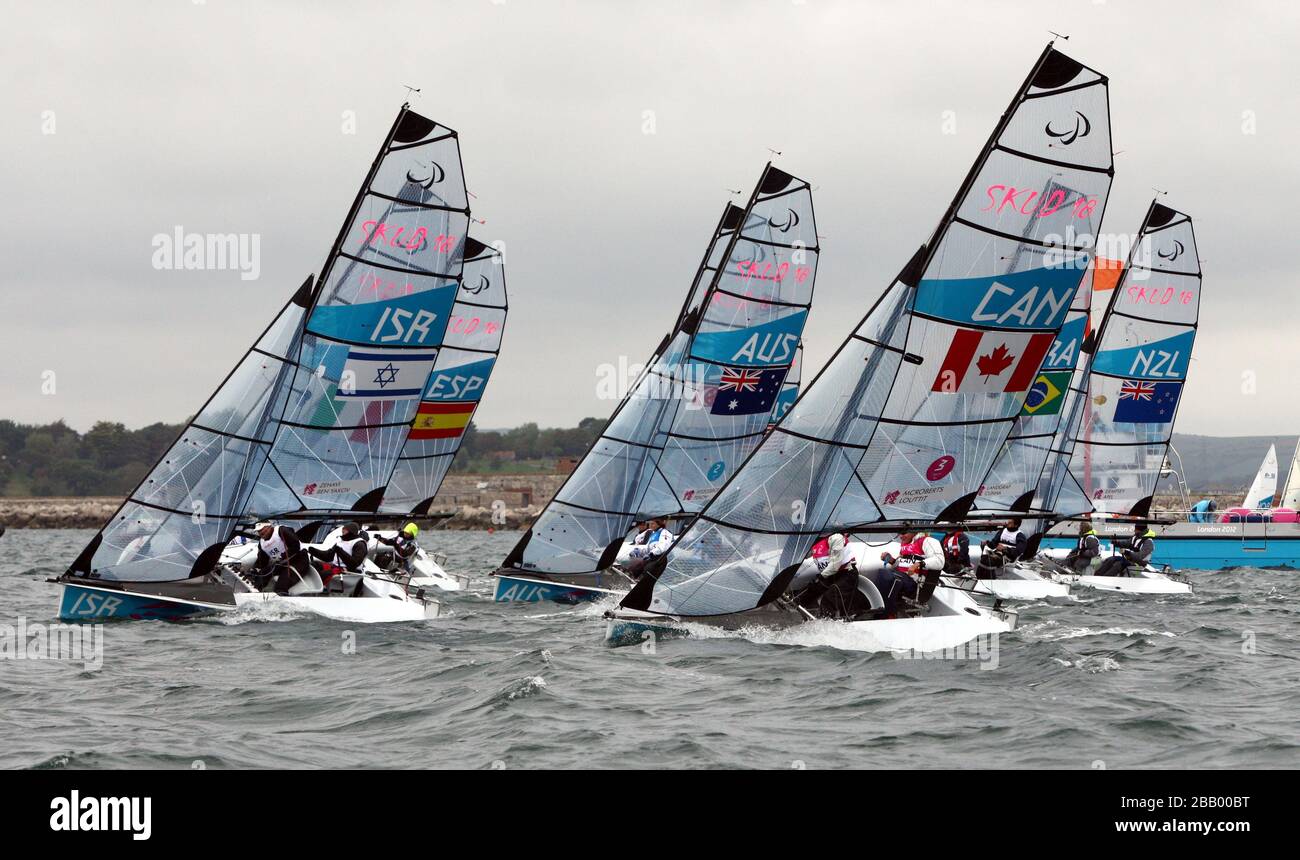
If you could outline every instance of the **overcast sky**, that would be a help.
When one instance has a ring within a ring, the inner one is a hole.
[[[460,2],[3,2],[0,23],[3,193],[0,416],[33,423],[63,418],[79,430],[102,418],[135,426],[192,415],[306,274],[317,272],[409,84],[423,88],[412,107],[459,131],[478,238],[505,242],[511,306],[502,357],[476,420],[483,427],[571,425],[586,415],[607,416],[615,404],[596,398],[599,365],[643,361],[671,324],[730,188],[748,193],[773,149],[779,166],[812,182],[823,254],[805,343],[808,380],[934,227],[1002,111],[1054,30],[1071,35],[1059,48],[1110,76],[1117,172],[1104,229],[1135,231],[1156,188],[1195,219],[1205,273],[1200,335],[1177,430],[1220,435],[1284,434],[1300,430],[1295,221],[1300,199],[1299,4],[1150,2],[852,2],[769,0],[746,2],[467,0]],[[190,232],[259,234],[260,277],[243,281],[237,271],[158,271],[152,267],[152,238],[180,226]],[[957,134],[944,134],[944,112],[955,112]],[[1247,372],[1255,373],[1254,393],[1242,393]]]

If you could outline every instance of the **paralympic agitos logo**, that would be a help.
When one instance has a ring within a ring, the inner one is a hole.
[[[1063,131],[1055,131],[1050,120],[1045,126],[1044,131],[1047,136],[1058,139],[1063,146],[1068,146],[1078,139],[1089,135],[1091,130],[1091,123],[1088,117],[1079,111],[1075,111],[1075,118],[1073,126]]]

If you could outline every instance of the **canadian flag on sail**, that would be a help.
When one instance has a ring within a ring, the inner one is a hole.
[[[1054,339],[1052,333],[1027,333],[957,329],[952,343],[932,385],[932,391],[949,393],[1022,392],[1027,390],[1037,375],[1041,364]]]

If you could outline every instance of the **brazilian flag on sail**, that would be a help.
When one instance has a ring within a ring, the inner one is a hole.
[[[1025,416],[1055,415],[1060,412],[1072,373],[1071,371],[1040,373],[1030,387],[1020,415]]]

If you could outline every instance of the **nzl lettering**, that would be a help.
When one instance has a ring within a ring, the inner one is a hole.
[[[762,334],[754,333],[732,357],[732,362],[739,362],[743,359],[756,363],[777,364],[792,359],[799,337],[795,334],[770,333]]]
[[[430,327],[437,319],[437,314],[424,309],[414,313],[408,310],[387,307],[370,336],[372,342],[387,342],[400,341],[404,343],[424,343]],[[391,327],[391,333],[383,333],[386,326]],[[417,334],[419,338],[413,340]]]
[[[1016,296],[1016,291],[995,281],[989,288],[972,314],[971,321],[977,323],[988,323],[1005,324],[1014,319],[1022,326],[1029,327],[1038,324],[1044,327],[1054,324],[1067,307],[1072,297],[1072,291],[1065,291],[1058,297],[1051,289],[1044,289],[1040,299],[1038,286],[1032,287],[1005,309],[1001,309],[997,306],[1006,302],[997,296]]]
[[[471,395],[482,389],[487,379],[481,376],[467,376],[440,372],[435,375],[425,397],[432,398],[462,400],[470,399]]]
[[[1176,369],[1180,351],[1170,352],[1158,349],[1150,350],[1138,349],[1129,372],[1135,376],[1175,378],[1181,378],[1181,373]]]
[[[987,186],[986,191],[990,203],[980,211],[996,210],[999,215],[1009,206],[1023,215],[1041,217],[1055,214],[1067,205],[1069,196],[1063,189],[1057,189],[1038,201],[1041,192],[1031,189],[1021,189],[1001,184]],[[1086,218],[1093,214],[1098,203],[1097,198],[1079,197],[1071,204],[1075,218]],[[1022,203],[1018,198],[1022,195],[1028,195]]]

